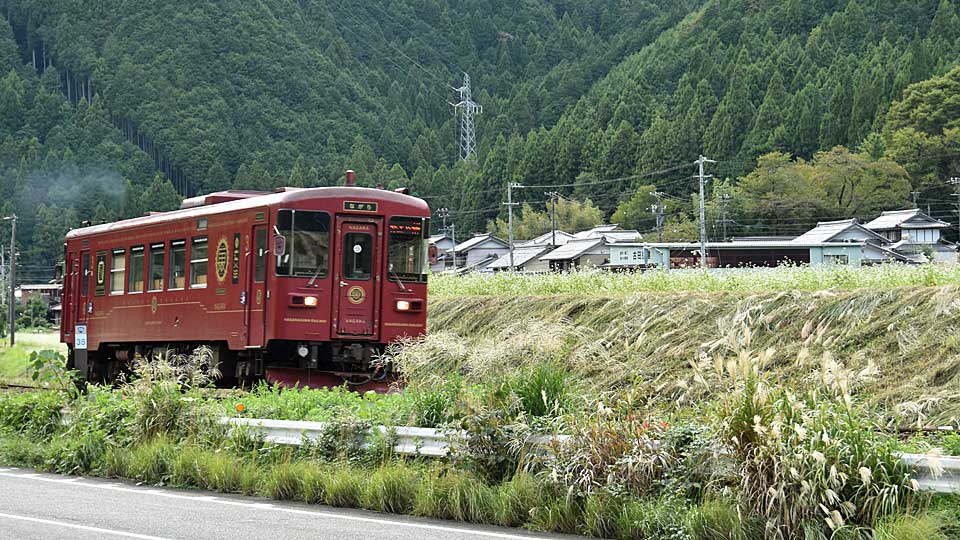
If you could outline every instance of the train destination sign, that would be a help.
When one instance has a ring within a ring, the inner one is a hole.
[[[389,225],[389,231],[392,233],[416,235],[420,235],[423,228],[422,222],[418,220],[419,221],[399,222],[391,222]]]
[[[377,212],[378,207],[378,203],[374,202],[345,201],[344,201],[343,204],[343,209],[346,211],[371,212]]]

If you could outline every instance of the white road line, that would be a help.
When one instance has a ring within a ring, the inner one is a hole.
[[[75,482],[71,479],[45,477],[38,474],[20,474],[0,472],[0,477],[23,479],[91,488],[184,500],[231,506],[244,507],[252,509],[342,520],[436,531],[510,540],[523,540],[540,539],[546,537],[486,531],[481,531],[465,528],[369,517],[355,516],[324,511],[303,510],[274,505],[261,502],[245,502],[220,498],[210,499],[201,495],[188,495],[166,491],[161,488],[134,488],[121,485],[90,482]]]
[[[130,538],[145,540],[171,540],[166,538],[121,531],[81,525],[63,522],[4,513],[0,513],[0,518],[4,518],[56,526],[67,528]]]

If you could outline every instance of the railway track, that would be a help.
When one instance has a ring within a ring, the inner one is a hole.
[[[26,392],[39,390],[43,390],[44,388],[40,386],[34,385],[8,384],[10,383],[0,383],[0,392]]]

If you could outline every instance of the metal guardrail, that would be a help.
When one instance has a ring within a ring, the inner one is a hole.
[[[370,429],[371,433],[375,430],[384,435],[392,436],[395,444],[394,449],[398,454],[405,455],[433,457],[445,457],[449,454],[451,445],[466,439],[466,433],[458,430],[443,430],[415,427],[403,427],[389,428],[382,426],[375,426]],[[921,490],[938,493],[960,493],[960,457],[937,456],[924,454],[900,454],[901,460],[914,471],[914,477]],[[231,426],[245,426],[257,430],[268,442],[285,445],[301,445],[304,440],[315,441],[324,435],[328,427],[326,423],[318,422],[222,417],[219,423]],[[531,442],[537,445],[546,446],[553,440],[564,439],[570,436],[560,435],[555,437],[547,436],[535,437]]]
[[[900,454],[901,460],[914,471],[914,478],[918,483],[921,490],[939,493],[960,493],[960,457],[937,456],[924,454]]]
[[[394,451],[402,455],[408,455],[434,457],[445,457],[449,454],[451,441],[463,440],[467,435],[463,432],[414,427],[401,427],[389,428],[382,426],[375,426],[370,429],[371,434],[375,430],[384,436],[391,435],[395,442]],[[222,425],[245,426],[258,430],[263,436],[265,441],[276,444],[289,445],[301,445],[304,440],[317,441],[326,431],[329,425],[319,422],[276,420],[224,417],[219,420]]]

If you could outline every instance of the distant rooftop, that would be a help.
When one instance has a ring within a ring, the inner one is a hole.
[[[515,246],[513,255],[515,267],[520,267],[534,259],[542,254],[551,250],[551,246],[547,245],[533,245],[529,246]],[[486,267],[491,269],[510,268],[510,256],[508,252]]]
[[[616,224],[603,224],[587,230],[578,232],[573,235],[576,239],[596,238],[602,233],[618,230],[619,226]]]
[[[554,236],[552,231],[548,231],[532,239],[520,242],[515,244],[515,247],[520,246],[550,245],[553,240]],[[574,238],[574,235],[558,229],[555,234],[555,239],[556,245],[564,245],[570,240]]]
[[[816,227],[792,240],[794,243],[803,244],[813,244],[829,242],[841,234],[853,228],[865,236],[878,241],[885,242],[885,238],[861,225],[855,217],[851,219],[825,222],[819,222]]]
[[[480,234],[482,235],[477,235],[459,244],[457,244],[455,248],[457,252],[462,252],[473,248],[489,240],[499,244],[504,247],[508,247],[507,243],[491,234]]]
[[[540,258],[543,260],[570,260],[578,257],[589,250],[603,242],[602,238],[585,238],[573,240]]]
[[[909,210],[888,211],[882,212],[880,216],[864,225],[866,228],[874,230],[886,230],[902,228],[948,228],[950,224],[941,220],[932,217],[924,213],[919,209],[907,209]]]

